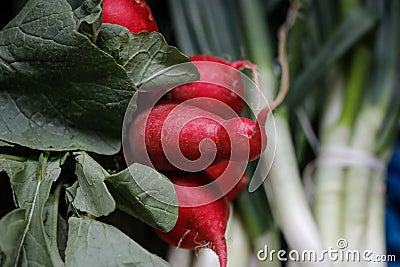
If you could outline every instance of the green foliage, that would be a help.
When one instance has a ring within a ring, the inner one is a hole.
[[[121,144],[121,131],[124,113],[138,86],[150,81],[152,86],[163,84],[173,85],[197,79],[198,74],[193,65],[188,63],[184,72],[169,71],[174,64],[189,62],[187,58],[176,49],[167,45],[161,35],[144,33],[135,36],[122,27],[104,26],[101,36],[100,48],[93,44],[84,34],[90,35],[94,40],[99,31],[99,10],[98,1],[87,1],[74,12],[66,1],[31,0],[21,11],[0,33],[0,131],[2,140],[41,150],[83,150],[110,155],[119,151]],[[119,64],[108,53],[115,56],[114,49],[122,48],[123,67]],[[83,30],[84,35],[76,30]]]
[[[187,58],[176,48],[167,45],[162,35],[156,32],[151,33],[143,32],[136,34],[131,33],[125,28],[118,25],[108,24],[104,24],[101,31],[97,45],[102,49],[111,55],[113,55],[117,62],[123,66],[134,84],[142,90],[148,90],[168,86],[172,87],[198,79],[199,75],[193,64],[185,64],[180,68],[175,66],[182,63],[189,62]]]
[[[192,63],[176,48],[168,45],[161,34],[143,32],[136,35],[121,27],[109,24],[102,25],[102,0],[86,0],[74,11],[67,0],[29,0],[13,20],[0,31],[0,178],[9,177],[16,208],[0,218],[0,266],[169,266],[165,261],[147,251],[113,226],[98,222],[95,218],[109,216],[118,208],[154,227],[164,231],[170,230],[175,224],[177,217],[177,199],[172,183],[165,177],[152,168],[138,164],[127,167],[117,155],[120,151],[124,115],[128,107],[131,112],[136,108],[137,91],[176,85],[197,80],[200,76]],[[101,166],[105,162],[113,169],[106,169]],[[176,67],[185,62],[184,69]]]
[[[43,213],[46,202],[49,197],[51,185],[56,181],[60,174],[61,170],[62,159],[58,158],[49,160],[47,154],[42,154],[37,162],[29,160],[22,163],[17,161],[5,160],[0,160],[0,169],[5,171],[10,177],[18,208],[8,214],[0,220],[0,247],[5,255],[5,266],[26,266],[34,264],[39,264],[45,266],[62,266],[63,264],[56,245],[51,242],[51,237],[48,236],[45,230]],[[11,225],[15,226],[10,230]]]
[[[116,198],[118,208],[133,216],[138,218],[150,225],[163,231],[170,231],[176,223],[178,211],[178,204],[172,183],[163,175],[157,172],[153,169],[144,165],[135,163],[128,168],[121,172],[106,178],[107,185],[108,185],[112,195]]]
[[[112,57],[98,48],[85,36],[77,32],[72,9],[66,1],[31,0],[21,11],[0,33],[0,130],[2,140],[40,150],[71,150],[80,149],[106,154],[116,153],[120,147],[120,132],[124,111],[135,90],[123,68],[114,61]]]
[[[295,79],[288,99],[291,106],[298,105],[302,102],[312,89],[317,89],[314,86],[315,82],[325,74],[329,67],[330,67],[335,63],[352,47],[367,33],[372,30],[376,23],[376,17],[369,11],[363,8],[357,8],[352,10],[345,20],[340,23],[335,30],[314,56],[312,61],[308,65]]]
[[[75,153],[76,165],[76,174],[78,178],[78,187],[73,202],[74,207],[82,212],[86,212],[96,217],[104,216],[114,211],[116,204],[110,193],[108,191],[104,181],[105,177],[109,175],[97,162],[84,152]],[[101,199],[101,201],[97,200]]]
[[[86,267],[87,266],[136,266],[165,267],[170,266],[167,262],[154,255],[150,254],[120,231],[115,227],[87,218],[81,218],[71,217],[68,223],[69,225],[68,240],[66,252],[66,266]]]

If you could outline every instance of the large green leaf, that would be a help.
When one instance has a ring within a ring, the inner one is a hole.
[[[164,176],[153,169],[147,166],[136,163],[120,173],[106,177],[107,184],[112,194],[115,198],[117,202],[117,207],[131,215],[140,219],[150,225],[163,231],[170,231],[174,226],[178,217],[177,197],[174,190],[173,184]]]
[[[0,33],[0,139],[32,148],[46,150],[68,150],[83,149],[105,154],[115,154],[120,148],[120,135],[125,109],[134,93],[134,87],[122,66],[118,65],[113,58],[98,48],[84,35],[76,31],[76,25],[71,7],[66,0],[31,0],[20,12]]]
[[[104,182],[105,177],[109,175],[107,171],[102,168],[94,159],[84,152],[75,153],[76,162],[76,174],[78,178],[79,187],[77,188],[76,195],[73,202],[74,207],[81,211],[87,212],[97,217],[108,215],[110,213],[115,210],[116,205]]]
[[[164,267],[171,265],[155,255],[151,254],[136,243],[116,228],[112,226],[87,218],[82,218],[70,217],[69,223],[68,239],[66,253],[66,266],[71,267],[77,267],[96,266],[100,267],[129,266]]]
[[[113,56],[126,70],[131,79],[139,89],[144,91],[159,88],[174,87],[181,84],[191,82],[199,79],[199,74],[194,66],[177,48],[167,45],[162,35],[156,32],[151,33],[145,32],[134,34],[127,29],[118,25],[110,24],[103,24],[98,40],[98,46]],[[180,66],[176,64],[186,63]]]
[[[65,157],[53,159],[49,161],[47,155],[41,155],[38,161],[29,160],[25,162],[6,160],[0,160],[0,170],[4,170],[11,177],[11,184],[19,209],[8,214],[0,222],[0,239],[1,249],[5,255],[6,259],[4,266],[27,266],[31,265],[42,266],[63,266],[63,262],[58,251],[57,244],[52,243],[45,230],[43,213],[46,202],[49,197],[51,187],[53,183],[58,177],[61,171],[60,165],[64,162]],[[9,231],[8,226],[12,221],[17,225],[12,233],[6,233]]]

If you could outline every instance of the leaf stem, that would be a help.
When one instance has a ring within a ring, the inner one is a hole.
[[[39,158],[37,171],[36,176],[38,182],[36,188],[35,187],[34,197],[32,201],[32,205],[29,211],[29,216],[28,214],[26,226],[22,235],[20,244],[19,245],[16,259],[20,259],[21,253],[23,247],[24,241],[28,233],[33,217],[34,210],[37,208],[36,205],[37,200],[39,193],[40,186],[42,182],[43,178],[45,174],[50,153],[48,152],[43,152],[45,153],[41,154]],[[14,265],[14,267],[18,266],[19,261],[17,260]]]
[[[52,222],[51,233],[52,231],[51,240],[51,246],[55,247],[53,248],[58,248],[57,241],[57,236],[58,216],[58,210],[60,194],[63,184],[60,182],[59,182],[56,187],[53,195],[52,202]]]
[[[15,161],[24,162],[28,159],[27,158],[13,155],[4,154],[0,154],[0,159],[12,160]]]

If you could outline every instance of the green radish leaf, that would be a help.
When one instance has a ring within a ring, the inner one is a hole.
[[[87,212],[96,217],[105,216],[115,210],[116,204],[113,198],[109,192],[104,182],[105,177],[109,175],[107,171],[102,168],[98,163],[85,152],[77,152],[79,153],[74,153],[76,161],[76,174],[78,178],[79,187],[77,189],[73,203],[74,207],[81,211]]]
[[[82,33],[90,38],[94,44],[100,31],[102,23],[102,0],[85,0],[81,6],[74,10],[74,18],[76,22],[76,30]]]
[[[73,202],[76,196],[79,185],[77,180],[74,184],[69,187],[66,188],[66,199],[69,203],[73,205]]]
[[[5,267],[10,266],[14,266],[15,263],[17,263],[16,260],[19,256],[18,254],[20,250],[19,245],[20,247],[22,237],[23,237],[21,233],[23,232],[26,225],[25,218],[26,220],[26,211],[23,209],[15,209],[4,216],[0,221],[0,251],[2,255],[0,258],[0,265]]]
[[[106,180],[109,190],[116,200],[118,208],[154,227],[164,231],[170,231],[174,226],[178,217],[177,197],[175,193],[173,185],[166,177],[150,167],[136,163],[119,173],[109,176]]]
[[[194,81],[199,79],[199,73],[193,64],[176,48],[168,45],[161,34],[156,32],[149,33],[147,32],[142,32],[138,34],[134,34],[122,26],[105,23],[102,27],[98,40],[97,45],[116,59],[126,70],[129,76],[136,86],[145,91],[155,88],[168,87],[172,88],[178,85]],[[176,65],[184,62],[188,63],[178,67]]]
[[[59,214],[58,209],[59,204],[60,192],[63,184],[58,184],[54,193],[47,200],[43,209],[44,229],[50,240],[52,245],[57,246],[62,259],[66,258],[65,257],[65,251],[67,239],[67,224],[64,218]]]
[[[20,208],[10,213],[3,218],[0,223],[0,239],[1,249],[5,255],[5,262],[4,266],[27,266],[31,265],[52,266],[63,266],[64,264],[59,254],[57,244],[52,243],[45,230],[43,217],[45,204],[49,197],[51,187],[61,173],[61,165],[65,160],[65,156],[50,160],[46,154],[42,154],[37,161],[30,160],[23,162],[8,160],[0,160],[0,169],[5,171],[10,177],[11,184],[15,197],[17,205]],[[9,229],[7,227],[12,221],[17,224],[12,233],[8,233]]]
[[[59,251],[60,254],[63,260],[65,260],[65,253],[67,244],[68,230],[68,225],[65,219],[59,214],[58,216],[57,227],[57,243]]]
[[[8,155],[0,155],[0,172],[4,172],[3,171],[10,177],[12,177],[18,173],[23,172],[25,167],[25,161],[23,160],[20,161],[9,159]],[[18,203],[17,203],[15,198],[14,197],[15,205],[18,206]]]
[[[67,241],[68,226],[67,223],[63,217],[59,214],[58,215],[56,222],[57,222],[56,235],[54,238],[52,231],[53,229],[52,221],[55,219],[51,210],[51,206],[45,206],[44,214],[43,217],[45,218],[44,225],[44,226],[46,233],[50,239],[50,241],[53,237],[53,240],[57,242],[58,250],[62,259],[66,258],[65,257],[65,252]]]
[[[310,92],[314,88],[313,83],[318,80],[325,71],[333,64],[362,37],[376,25],[377,18],[370,12],[360,7],[353,9],[349,14],[344,21],[340,23],[336,29],[322,46],[313,59],[297,77],[294,81],[293,85],[288,96],[288,106],[294,107],[294,106],[299,104]]]
[[[74,184],[66,188],[65,194],[67,205],[68,203],[68,214],[72,212],[74,214],[79,214],[78,210],[74,205],[73,203],[76,196],[79,185],[77,180]]]
[[[156,255],[151,254],[115,227],[87,218],[81,218],[71,217],[68,222],[69,226],[67,247],[66,252],[66,267],[77,267],[96,266],[100,267],[119,266],[137,266],[158,267],[171,266]]]
[[[104,154],[114,154],[119,151],[121,144],[121,130],[125,110],[136,89],[123,68],[110,56],[98,48],[84,35],[76,31],[76,25],[71,7],[66,0],[30,0],[20,12],[0,33],[0,136],[3,141],[15,143],[35,149],[64,151],[69,150],[86,150]]]

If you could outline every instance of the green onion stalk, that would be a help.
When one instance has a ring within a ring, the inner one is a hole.
[[[268,165],[272,159],[273,162],[272,166],[267,179],[264,183],[265,190],[272,207],[272,212],[290,248],[299,251],[312,250],[320,254],[324,248],[309,206],[306,199],[292,141],[291,133],[288,122],[288,114],[285,107],[280,107],[274,111],[273,120],[270,118],[267,123],[267,132],[271,133],[276,130],[276,135],[269,136],[269,149],[273,144],[277,151],[266,151],[267,155],[260,164]],[[258,66],[271,66],[271,60],[263,55],[263,49],[269,46],[260,37],[266,34],[264,30],[259,31],[259,27],[263,27],[264,23],[264,19],[257,10],[261,10],[258,1],[246,1],[246,3],[240,1],[242,4],[239,9],[242,14],[244,26],[244,32],[249,35],[245,37],[251,45],[247,47],[251,60]],[[281,89],[276,99],[271,102],[271,108],[276,107],[275,101],[282,101],[282,91],[285,92],[289,85],[289,79],[286,55],[286,42],[288,31],[294,22],[299,3],[297,1],[293,1],[287,20],[278,33],[279,43],[278,51],[282,72]],[[271,81],[264,82],[260,80],[260,88],[267,97],[271,97]],[[301,262],[300,266],[330,266],[325,262]],[[264,68],[261,68],[260,77],[270,77],[271,73],[265,74],[261,72]],[[253,37],[257,34],[257,38]]]
[[[342,208],[345,204],[342,189],[345,184],[344,176],[346,172],[340,159],[343,159],[347,151],[352,132],[352,126],[356,118],[358,103],[361,98],[365,82],[365,78],[369,69],[370,55],[368,48],[362,46],[357,48],[352,58],[351,69],[347,80],[341,87],[340,83],[333,83],[332,93],[337,95],[329,98],[330,103],[327,103],[324,113],[330,115],[327,117],[323,117],[321,132],[321,140],[320,153],[315,178],[316,187],[314,207],[315,216],[325,244],[329,247],[336,248],[337,241],[343,238],[342,233],[343,226],[337,218],[343,217]],[[341,116],[338,117],[337,122],[333,120],[330,114],[334,114],[339,105],[342,110]],[[340,80],[340,69],[333,78]],[[342,91],[342,94],[338,94],[338,92]]]
[[[321,129],[321,157],[325,156],[322,152],[334,149],[340,154],[330,155],[330,161],[335,163],[340,156],[344,162],[328,167],[321,165],[317,166],[314,210],[317,222],[325,242],[330,246],[336,247],[336,243],[339,238],[346,239],[348,249],[360,251],[370,250],[376,255],[385,254],[384,230],[385,174],[385,169],[393,143],[393,137],[399,117],[398,110],[400,99],[396,89],[399,85],[397,76],[399,72],[399,23],[397,15],[400,10],[400,5],[396,0],[379,3],[375,2],[371,4],[380,16],[373,49],[361,44],[355,47],[345,87],[344,99],[340,100],[343,104],[341,116],[333,127],[326,127]],[[353,262],[337,262],[336,266],[352,266],[358,264]],[[375,266],[386,266],[383,262]]]
[[[386,151],[393,145],[392,138],[393,134],[380,135],[380,131],[386,131],[385,127],[396,131],[396,127],[388,124],[387,120],[396,125],[398,121],[398,106],[400,102],[398,91],[398,75],[400,70],[399,61],[400,54],[398,50],[400,43],[400,30],[398,14],[400,10],[400,3],[396,1],[389,1],[382,6],[380,27],[377,33],[374,55],[374,67],[371,71],[376,75],[371,75],[370,85],[367,89],[367,93],[360,111],[351,142],[352,147],[365,151],[382,162],[382,165],[386,166],[388,158]],[[361,168],[363,166],[351,166],[346,177],[346,200],[349,204],[345,210],[345,233],[355,244],[357,248],[364,248],[367,243],[365,239],[368,234],[368,222],[377,218],[370,218],[369,209],[376,209],[375,205],[382,202],[385,182],[383,178],[385,171],[378,167]],[[375,226],[380,229],[381,236],[376,236],[376,240],[382,240],[383,228],[383,216],[379,216],[382,224]],[[384,251],[384,248],[377,248],[378,252]],[[358,190],[359,194],[354,194],[354,190]],[[360,213],[354,214],[357,209]],[[384,205],[380,205],[382,210]]]
[[[332,166],[327,166],[326,161],[328,157],[327,150],[330,147],[346,147],[350,134],[350,129],[344,125],[336,123],[335,117],[338,109],[342,108],[342,100],[344,88],[343,81],[340,70],[333,70],[331,76],[335,77],[336,81],[331,83],[331,87],[329,91],[328,98],[322,118],[320,139],[319,158],[316,162],[315,179],[315,189],[313,193],[314,201],[313,200],[314,215],[320,232],[326,246],[336,248],[336,241],[341,238],[340,231],[340,226],[336,218],[340,218],[340,211],[342,195],[342,180],[343,171],[342,167]],[[330,80],[334,78],[330,77]]]

